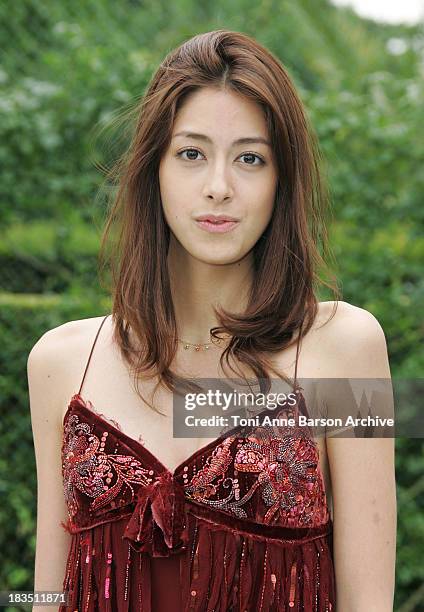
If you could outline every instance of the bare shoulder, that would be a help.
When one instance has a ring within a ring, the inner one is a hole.
[[[332,302],[334,301],[327,301],[325,302],[320,302],[317,316],[313,326],[314,330],[325,329],[325,336],[331,338],[343,334],[342,340],[352,339],[350,340],[385,336],[380,323],[374,315],[367,310],[344,301]]]
[[[100,316],[96,317],[68,321],[43,333],[43,334],[36,342],[32,348],[29,355],[33,359],[35,358],[41,353],[57,343],[61,343],[66,340],[71,341],[87,334],[99,324],[104,317]]]
[[[44,363],[51,357],[56,362],[61,355],[69,354],[69,348],[76,349],[86,338],[88,343],[93,332],[101,322],[104,316],[69,321],[64,323],[45,332],[34,344],[28,356],[28,364],[35,365]]]
[[[331,373],[323,372],[323,376],[352,377],[390,377],[385,334],[380,323],[374,315],[367,310],[344,301],[334,302],[320,302],[316,318],[311,328],[305,338],[305,342],[309,347],[312,353],[331,369]]]
[[[87,351],[104,316],[69,321],[47,331],[36,341],[28,355],[27,366],[28,383],[30,395],[37,397],[42,393],[51,398],[56,405],[61,404],[66,397],[74,390],[78,380],[81,375],[81,364],[88,356]]]

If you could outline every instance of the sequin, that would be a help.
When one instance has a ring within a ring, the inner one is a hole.
[[[149,472],[138,459],[131,455],[107,454],[101,447],[99,439],[92,431],[92,426],[87,422],[81,421],[79,415],[71,414],[65,423],[62,450],[62,461],[64,493],[69,513],[71,519],[77,514],[80,507],[78,500],[78,492],[93,500],[90,504],[90,510],[95,511],[111,503],[122,491],[125,487],[129,488],[131,495],[130,502],[134,496],[133,484],[146,485],[150,482],[147,476]]]
[[[326,523],[329,517],[326,501],[323,480],[319,470],[319,459],[316,444],[300,429],[279,430],[267,425],[256,429],[254,433],[236,444],[237,438],[230,436],[217,446],[198,471],[185,485],[186,495],[217,510],[225,510],[241,518],[249,518],[245,507],[258,489],[265,504],[268,509],[264,515],[255,519],[267,524],[276,523],[296,527]],[[227,474],[231,465],[237,474],[244,473],[247,477],[241,480],[244,486],[240,486],[240,478],[230,478]]]
[[[232,612],[237,609],[249,612],[295,609],[299,601],[307,601],[311,612],[324,612],[335,605],[335,592],[330,540],[332,525],[327,506],[317,447],[309,437],[296,429],[280,430],[274,427],[256,427],[246,435],[230,435],[203,449],[173,474],[163,468],[141,444],[135,449],[133,440],[113,429],[95,412],[79,411],[76,403],[64,421],[62,460],[64,491],[69,513],[69,530],[73,535],[63,587],[70,592],[70,608],[61,607],[60,612],[74,610],[127,612],[132,609],[151,612],[150,573],[156,556],[174,555],[175,572],[189,611],[225,609]]]

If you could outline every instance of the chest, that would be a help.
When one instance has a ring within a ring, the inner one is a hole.
[[[142,444],[158,461],[172,472],[194,455],[211,445],[219,437],[216,428],[212,433],[208,427],[203,427],[201,433],[180,437],[174,430],[176,418],[181,419],[181,412],[175,412],[175,396],[171,391],[161,385],[156,389],[157,379],[144,380],[140,386],[140,391],[146,401],[139,396],[128,383],[128,373],[122,362],[118,368],[115,360],[113,364],[105,363],[105,372],[99,372],[98,380],[111,380],[110,372],[113,368],[113,385],[104,384],[100,385],[96,384],[86,386],[83,398],[90,401],[93,411],[130,438]],[[227,379],[232,373],[224,372],[219,361],[219,355],[214,353],[194,355],[188,352],[181,352],[173,365],[173,369],[183,376],[202,382],[202,379]],[[315,438],[317,452],[318,470],[322,476],[330,511],[331,483],[326,446],[324,437]],[[284,372],[290,372],[290,366],[293,356],[289,350],[285,355],[284,363],[278,364]],[[147,402],[154,403],[155,410],[151,408]],[[246,377],[251,378],[251,373],[245,372]]]
[[[157,411],[153,410],[143,401],[134,404],[120,400],[121,410],[113,409],[113,404],[89,405],[92,410],[102,419],[118,429],[126,436],[140,443],[154,457],[172,473],[184,464],[191,464],[191,458],[196,457],[196,465],[205,465],[205,457],[207,465],[203,470],[199,482],[194,478],[193,496],[205,495],[203,476],[216,477],[216,474],[209,473],[209,466],[221,469],[223,478],[227,469],[238,469],[242,479],[248,479],[244,487],[247,491],[255,480],[270,476],[275,479],[274,486],[285,492],[287,487],[300,490],[305,483],[306,473],[297,482],[295,474],[298,469],[305,468],[307,460],[317,461],[317,469],[312,471],[316,480],[322,478],[322,485],[330,513],[332,516],[331,485],[326,448],[325,438],[319,437],[314,440],[315,448],[305,445],[307,452],[305,457],[302,450],[298,452],[296,445],[290,438],[283,444],[283,429],[274,436],[267,430],[262,437],[256,433],[262,429],[254,430],[253,437],[239,438],[237,448],[234,443],[228,451],[228,465],[221,465],[227,448],[224,443],[215,453],[218,434],[206,438],[209,431],[206,427],[202,435],[195,437],[178,437],[174,433],[175,418],[180,418],[179,413],[175,411],[174,396],[170,391],[160,388],[155,397],[149,395],[148,400],[153,401]],[[278,467],[274,473],[272,465]],[[142,390],[146,392],[146,385]],[[97,425],[101,427],[101,420]]]

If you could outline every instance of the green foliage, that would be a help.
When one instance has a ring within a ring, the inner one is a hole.
[[[77,217],[74,221],[71,217],[64,221],[40,220],[29,222],[17,222],[7,227],[0,239],[0,286],[14,293],[78,292],[83,290],[88,291],[98,283],[96,265],[99,246],[99,238],[90,226]]]
[[[0,71],[0,289],[0,327],[3,340],[0,355],[1,438],[0,489],[7,501],[0,513],[2,563],[0,569],[0,588],[31,589],[35,544],[36,478],[26,385],[26,361],[29,350],[41,334],[65,321],[108,312],[108,303],[99,286],[96,267],[103,205],[97,195],[104,178],[98,168],[109,165],[124,147],[128,134],[120,130],[96,140],[96,131],[137,103],[158,63],[167,51],[195,33],[221,27],[249,32],[281,58],[299,90],[320,143],[324,159],[323,170],[330,184],[334,215],[330,235],[345,300],[372,311],[386,333],[393,376],[418,379],[423,373],[422,328],[423,293],[423,174],[421,170],[424,151],[422,115],[422,27],[380,25],[358,17],[349,9],[337,9],[326,0],[266,0],[262,2],[185,0],[171,3],[160,0],[74,0],[71,4],[40,0],[0,4],[0,46],[4,51]],[[397,439],[396,465],[398,489],[398,541],[396,609],[402,612],[422,608],[424,594],[419,591],[423,576],[419,542],[424,533],[422,506],[424,464],[421,440]]]

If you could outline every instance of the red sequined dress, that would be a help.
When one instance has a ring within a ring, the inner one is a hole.
[[[64,490],[69,516],[66,523],[61,523],[72,535],[63,587],[69,594],[68,605],[62,604],[59,611],[150,612],[251,612],[286,611],[327,612],[335,610],[335,586],[332,539],[332,521],[327,504],[316,442],[301,428],[266,426],[251,428],[249,435],[236,428],[198,450],[171,472],[141,443],[123,433],[118,423],[113,424],[99,413],[80,394],[92,353],[105,317],[98,330],[89,356],[79,392],[72,397],[63,421],[62,465]],[[297,410],[306,411],[303,396],[298,388]],[[298,342],[296,358],[295,385],[299,347]]]

